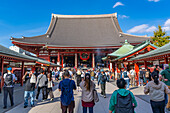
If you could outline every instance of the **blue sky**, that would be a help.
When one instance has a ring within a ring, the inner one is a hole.
[[[166,31],[168,36],[170,33],[170,7],[169,9],[170,0],[0,0],[0,44],[4,45],[4,46],[8,47],[12,45],[10,39],[11,36],[15,37],[30,36],[35,36],[40,35],[45,33],[50,23],[51,17],[51,13],[59,14],[74,15],[86,15],[105,14],[109,14],[117,12],[118,14],[118,20],[121,27],[124,33],[136,35],[145,35],[152,36],[154,30],[156,30],[158,25],[161,25]]]

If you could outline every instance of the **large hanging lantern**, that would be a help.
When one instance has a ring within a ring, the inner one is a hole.
[[[90,54],[88,53],[80,53],[80,59],[84,61],[86,61],[90,58]]]

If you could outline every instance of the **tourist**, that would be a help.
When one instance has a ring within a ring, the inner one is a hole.
[[[33,73],[32,71],[27,71],[23,77],[22,79],[25,81],[25,85],[24,98],[24,107],[25,109],[28,105],[28,99],[30,96],[31,99],[31,103],[30,101],[31,107],[34,107],[34,103],[35,91],[36,77]]]
[[[142,69],[140,69],[138,73],[139,77],[139,86],[143,86],[144,77],[144,73]]]
[[[133,67],[132,67],[130,71],[130,76],[131,86],[134,87],[135,86],[135,82],[136,72]]]
[[[40,90],[42,90],[42,94],[43,96],[42,101],[45,101],[47,98],[46,92],[46,88],[47,78],[45,74],[44,76],[44,71],[42,68],[40,71],[40,75],[38,75],[37,80],[36,87],[38,87],[37,91],[36,100],[37,101],[38,101],[38,97],[39,97]]]
[[[149,93],[150,97],[150,101],[153,113],[165,113],[165,98],[164,93],[170,94],[170,91],[167,86],[163,82],[158,80],[159,76],[157,72],[153,72],[151,75],[151,77],[152,81],[148,82],[148,83],[144,89],[144,93],[147,94]]]
[[[163,76],[165,83],[168,87],[170,90],[170,72],[169,65],[167,63],[165,66],[165,70],[162,71],[161,74]],[[170,94],[168,94],[168,102],[166,107],[168,110],[169,112],[170,110]]]
[[[56,68],[55,75],[55,80],[57,80],[58,82],[59,78],[59,72]]]
[[[81,73],[80,69],[78,69],[76,74],[77,82],[77,87],[79,93],[80,82],[82,81],[81,77]]]
[[[110,80],[110,73],[112,73],[108,70],[106,70],[107,82],[111,81]]]
[[[129,79],[130,81],[129,77],[129,73],[126,68],[125,70],[124,68],[124,72],[122,74],[122,79],[123,77],[126,82],[126,89],[129,89]]]
[[[105,74],[103,69],[101,69],[101,72],[98,76],[98,86],[100,82],[101,90],[101,97],[102,95],[105,99],[106,98],[106,94],[105,89],[106,91],[106,86],[107,76]]]
[[[2,108],[6,109],[7,107],[7,99],[9,93],[10,103],[11,101],[11,106],[15,105],[14,104],[13,97],[14,86],[15,80],[15,76],[12,72],[12,68],[10,67],[8,68],[7,69],[7,74],[6,72],[3,76],[4,80],[4,88],[3,86],[4,92],[4,107]]]
[[[151,74],[150,73],[150,69],[147,69],[145,73],[145,80],[147,84],[150,80]]]
[[[71,68],[67,71],[69,71],[70,77],[71,79],[75,79],[73,77],[73,73],[71,69]]]
[[[137,103],[135,98],[132,92],[128,90],[126,90],[126,81],[122,78],[118,80],[117,81],[117,86],[119,89],[114,91],[111,97],[109,107],[109,113],[134,113],[134,108],[137,107]]]
[[[85,71],[82,71],[81,76],[82,82],[84,79],[85,75]]]
[[[163,70],[163,65],[159,65],[158,72],[159,70],[159,80],[162,81],[163,81],[162,75],[161,74]]]
[[[48,93],[50,96],[50,101],[53,101],[54,97],[52,88],[54,85],[52,78],[52,74],[50,73],[48,73],[47,77],[48,77],[47,81],[48,79],[47,88],[47,97],[45,98],[48,98]]]
[[[52,71],[52,76],[53,80],[56,80],[55,74],[55,70],[53,68]]]
[[[66,70],[63,74],[65,78],[65,79],[60,82],[59,85],[59,91],[61,91],[61,98],[60,96],[61,100],[61,105],[62,113],[67,113],[67,109],[69,109],[69,113],[73,113],[75,105],[73,93],[73,90],[76,90],[76,86],[74,81],[69,79],[70,77],[70,75],[68,71]]]
[[[90,71],[91,79],[93,82],[94,80],[95,74],[94,69]]]
[[[82,96],[81,97],[83,109],[83,113],[87,113],[87,107],[89,109],[89,113],[93,113],[93,106],[95,105],[94,100],[94,94],[93,93],[95,92],[93,92],[95,88],[95,84],[91,81],[90,75],[91,74],[87,73],[85,75],[85,80],[80,83],[80,86],[82,90]]]

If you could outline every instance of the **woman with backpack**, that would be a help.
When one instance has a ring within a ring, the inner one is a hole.
[[[124,72],[122,74],[122,79],[123,77],[126,82],[126,89],[129,89],[130,82],[129,84],[130,80],[129,77],[129,73],[126,68],[125,70],[124,68]]]
[[[89,108],[89,113],[93,113],[93,108],[95,104],[94,101],[94,95],[95,85],[91,80],[90,74],[88,73],[86,73],[85,76],[85,80],[80,83],[80,86],[82,90],[82,97],[81,97],[83,109],[83,113],[87,113],[87,108]]]
[[[53,101],[54,97],[52,88],[54,84],[53,83],[52,78],[52,74],[50,73],[48,73],[47,77],[48,77],[47,90],[47,99],[48,97],[48,93],[50,96],[50,101]]]
[[[153,113],[165,113],[165,96],[164,96],[166,92],[166,94],[170,94],[170,91],[167,86],[163,82],[158,80],[159,76],[159,74],[155,71],[156,72],[152,72],[151,77],[152,81],[148,82],[148,83],[144,89],[144,93],[147,94],[149,93],[150,97],[150,101]]]
[[[134,113],[134,108],[137,107],[137,103],[135,98],[132,92],[128,90],[126,90],[126,81],[122,78],[118,80],[117,81],[117,86],[119,89],[114,91],[110,99],[109,109],[109,113]]]

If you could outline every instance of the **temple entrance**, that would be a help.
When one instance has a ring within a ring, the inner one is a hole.
[[[75,56],[64,56],[64,63],[65,67],[74,67],[75,65]]]

